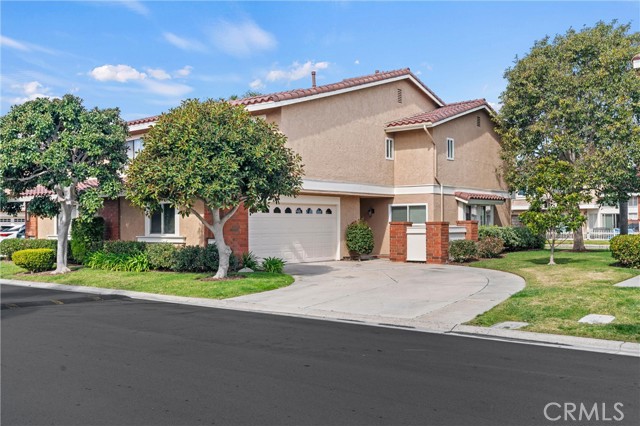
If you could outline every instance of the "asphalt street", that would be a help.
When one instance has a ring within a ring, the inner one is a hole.
[[[1,425],[303,425],[477,425],[640,424],[640,362],[638,358],[343,323],[136,300],[2,285],[1,344]],[[581,422],[577,421],[581,405],[586,408]],[[570,412],[573,404],[577,407],[565,421],[567,406]],[[592,421],[584,421],[587,410]]]

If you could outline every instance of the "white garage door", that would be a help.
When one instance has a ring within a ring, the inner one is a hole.
[[[249,249],[259,258],[276,256],[283,259],[288,263],[295,263],[330,260],[338,259],[338,211],[337,204],[324,204],[309,202],[315,200],[301,197],[293,202],[289,202],[271,205],[268,213],[254,213],[249,216]]]

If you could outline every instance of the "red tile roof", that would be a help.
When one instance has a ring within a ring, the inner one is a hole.
[[[490,194],[477,193],[461,192],[454,192],[455,197],[459,198],[463,200],[468,201],[473,199],[478,200],[505,201],[506,201],[506,198],[498,195]]]
[[[160,116],[151,116],[153,117],[148,117],[140,119],[134,120],[128,122],[126,123],[130,126],[134,125],[143,124],[156,121],[159,117]]]
[[[37,185],[36,187],[25,191],[20,195],[23,197],[30,197],[51,195],[55,193],[41,185]],[[89,188],[93,188],[98,186],[98,180],[93,178],[78,184],[78,191],[83,191]]]
[[[235,100],[230,103],[245,106],[265,103],[282,101],[301,98],[355,87],[363,85],[403,76],[411,77],[418,82],[419,85],[442,104],[446,104],[442,100],[413,74],[409,68],[402,69],[384,72],[377,72],[373,74],[357,77],[344,79],[340,82],[309,88],[298,89]]]
[[[473,100],[465,101],[455,103],[451,103],[431,111],[422,113],[387,123],[387,127],[396,127],[417,124],[436,123],[482,106],[486,107],[491,111],[493,111],[485,99],[477,99]]]

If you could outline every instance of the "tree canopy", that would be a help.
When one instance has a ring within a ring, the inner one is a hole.
[[[29,212],[37,216],[51,217],[58,216],[58,248],[56,273],[67,272],[67,242],[72,210],[77,207],[80,217],[91,216],[100,208],[104,197],[117,196],[121,189],[120,173],[127,160],[126,149],[127,125],[120,117],[118,108],[86,110],[80,98],[66,94],[62,99],[39,98],[14,107],[4,116],[0,117],[0,173],[2,177],[2,193],[0,206],[3,210],[16,213],[16,205],[9,202],[11,198],[17,198],[25,191],[40,185],[52,192],[53,196],[44,195],[36,197],[28,203]],[[91,178],[93,184],[82,191],[80,186]]]
[[[235,106],[223,101],[190,99],[160,117],[144,138],[144,148],[131,164],[128,170],[126,184],[128,197],[133,204],[150,212],[155,211],[163,201],[169,203],[184,215],[194,214],[214,234],[220,257],[220,265],[216,278],[226,277],[230,250],[224,241],[223,226],[242,204],[251,212],[266,211],[270,202],[277,202],[281,196],[296,196],[302,184],[302,168],[300,156],[285,146],[287,137],[279,132],[276,125],[268,123],[260,118],[252,117],[243,106]],[[206,209],[210,210],[213,219],[210,223],[195,207],[198,201],[203,202]]]
[[[502,138],[506,181],[513,190],[526,189],[536,165],[542,158],[551,158],[569,163],[581,179],[569,183],[575,192],[589,190],[603,202],[626,202],[630,193],[640,191],[638,172],[640,160],[640,78],[633,72],[631,59],[640,49],[640,33],[629,33],[630,25],[617,25],[615,21],[611,24],[599,23],[591,28],[586,27],[580,31],[570,29],[566,34],[537,41],[528,53],[504,73],[509,84],[501,96],[503,106],[500,111],[497,130]]]

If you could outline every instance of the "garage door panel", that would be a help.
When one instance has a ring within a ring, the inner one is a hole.
[[[252,214],[249,219],[249,248],[258,257],[262,258],[270,256],[280,257],[289,263],[295,263],[336,259],[338,243],[337,205],[314,205],[301,203],[299,204],[280,204],[271,208],[269,213],[260,213]],[[279,208],[282,213],[273,213],[275,207]],[[303,213],[299,214],[294,213],[299,207]],[[284,213],[287,208],[291,209],[292,213]],[[331,209],[332,214],[326,214],[327,209]],[[316,214],[319,208],[323,214]]]

